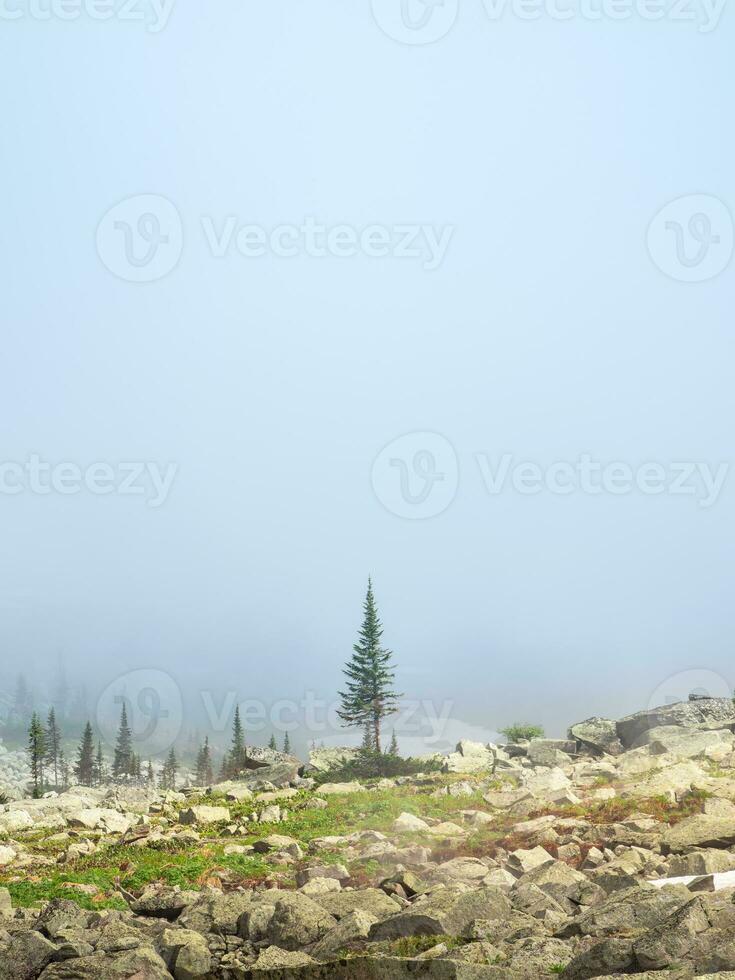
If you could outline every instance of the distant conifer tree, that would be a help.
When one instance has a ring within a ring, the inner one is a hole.
[[[58,764],[61,791],[65,791],[69,787],[71,770],[63,749],[59,749]]]
[[[201,786],[209,785],[214,781],[213,776],[212,760],[208,737],[205,737],[205,741],[199,750],[196,763],[196,777],[197,783]]]
[[[132,748],[132,732],[128,722],[126,705],[123,701],[112,766],[112,774],[114,778],[120,778],[134,774],[134,754]]]
[[[78,750],[77,755],[77,759],[74,769],[75,778],[80,785],[87,786],[93,786],[95,779],[95,768],[94,745],[92,727],[89,720],[85,726]]]
[[[226,778],[235,778],[247,768],[247,753],[244,735],[244,731],[240,715],[239,704],[235,709],[231,747],[224,769],[226,773]]]
[[[34,712],[31,719],[28,734],[28,752],[32,783],[32,793],[35,799],[42,795],[44,784],[44,761],[47,749],[46,745],[45,732],[38,715]]]
[[[160,788],[167,790],[176,790],[176,781],[179,767],[174,748],[172,747],[167,757],[162,769],[160,781]]]
[[[59,781],[61,741],[61,733],[56,718],[56,712],[53,706],[48,711],[47,722],[45,730],[45,742],[46,748],[45,761],[49,774],[53,773],[53,783],[55,787],[59,787]]]
[[[108,769],[104,758],[101,741],[98,740],[93,775],[93,785],[100,786],[104,784],[108,778]]]
[[[357,643],[353,647],[353,654],[343,671],[347,679],[344,691],[340,692],[341,708],[338,712],[345,726],[358,728],[371,733],[371,750],[377,753],[381,752],[381,726],[384,718],[398,710],[397,703],[401,696],[393,689],[394,675],[392,664],[392,652],[380,646],[383,630],[376,606],[371,579],[369,583],[363,608],[364,616]]]

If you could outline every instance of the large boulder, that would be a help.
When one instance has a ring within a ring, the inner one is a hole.
[[[290,754],[266,747],[256,746],[246,746],[246,753],[247,760],[246,764],[248,769],[257,770],[266,767],[272,767],[284,765],[300,768],[302,764],[298,758]]]
[[[184,909],[178,920],[179,926],[202,933],[213,933],[224,936],[233,936],[237,934],[239,921],[249,909],[253,901],[253,892],[234,892],[224,893],[215,889],[202,891],[196,901]]]
[[[582,912],[557,932],[557,937],[564,938],[580,935],[598,938],[638,932],[653,927],[682,907],[692,897],[685,886],[681,885],[660,889],[640,883],[614,892],[605,901]]]
[[[494,747],[478,742],[467,740],[461,740],[457,745],[454,753],[450,753],[444,760],[443,766],[444,772],[457,773],[476,773],[491,772],[495,769],[496,755]]]
[[[376,919],[384,919],[399,912],[401,908],[400,904],[381,889],[373,888],[366,888],[318,895],[313,898],[322,908],[337,919],[340,920],[354,911],[360,911],[368,913]]]
[[[678,853],[685,852],[695,848],[728,848],[735,845],[735,815],[724,815],[702,813],[687,818],[665,829],[662,840],[663,851]]]
[[[269,920],[265,929],[265,936],[268,943],[289,951],[295,951],[318,941],[337,925],[337,920],[310,898],[302,894],[282,892],[276,900],[273,913]]]
[[[376,920],[374,916],[367,912],[356,910],[344,917],[312,948],[312,956],[318,960],[328,960],[333,958],[341,951],[347,950],[354,944],[367,939],[370,929]]]
[[[179,823],[186,825],[204,825],[226,823],[230,822],[230,812],[227,807],[202,805],[196,805],[183,810],[179,814]]]
[[[34,822],[31,816],[26,810],[18,809],[0,813],[0,833],[11,835],[19,831],[33,827]]]
[[[576,743],[563,740],[547,739],[538,738],[530,741],[527,748],[527,757],[534,766],[542,766],[550,768],[557,766],[568,766],[571,762],[570,754],[576,752]]]
[[[40,976],[38,980],[140,980],[170,980],[171,976],[163,960],[151,946],[141,946],[140,948],[104,956],[97,953],[50,964]],[[15,980],[23,980],[14,974],[7,974]]]
[[[323,747],[314,749],[309,753],[309,768],[318,772],[327,772],[340,768],[346,764],[355,760],[359,755],[359,749],[346,747],[339,747],[331,748]]]
[[[460,885],[442,887],[419,898],[406,910],[373,925],[370,931],[370,941],[382,941],[418,935],[445,935],[470,937],[471,927],[475,920],[506,920],[512,913],[512,907],[507,897],[498,889],[484,887],[467,891]]]
[[[677,726],[691,729],[703,725],[715,724],[722,727],[735,726],[735,704],[731,698],[703,698],[695,697],[685,702],[678,702],[638,712],[619,720],[616,725],[617,736],[626,749],[634,747],[638,741],[647,731],[664,726]]]
[[[569,738],[575,741],[581,750],[586,750],[596,755],[608,754],[617,755],[623,751],[623,746],[619,738],[614,720],[597,717],[592,717],[571,726],[568,731]]]
[[[50,961],[58,947],[36,931],[18,932],[12,939],[7,947],[0,947],[0,976],[9,980],[35,980]]]
[[[655,970],[669,970],[676,966],[685,967],[697,975],[735,970],[735,906],[731,900],[717,895],[702,895],[695,897],[688,903],[652,928],[647,934],[636,941],[634,949],[637,964],[640,969]]]
[[[711,759],[724,759],[735,749],[735,735],[728,729],[690,729],[680,726],[669,725],[649,729],[636,740],[635,749],[645,746],[652,756],[667,754],[672,757],[685,759],[705,756]]]

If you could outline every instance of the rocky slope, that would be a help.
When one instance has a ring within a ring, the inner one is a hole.
[[[471,980],[562,976],[568,980],[635,975],[642,977],[735,976],[735,710],[731,701],[713,699],[668,706],[620,720],[591,719],[571,727],[568,740],[539,740],[508,748],[462,743],[444,761],[444,772],[362,784],[336,781],[317,783],[286,757],[238,782],[166,795],[130,788],[75,789],[51,799],[14,801],[0,811],[0,975],[13,980],[238,980],[255,977],[291,980],[382,980],[407,977]]]

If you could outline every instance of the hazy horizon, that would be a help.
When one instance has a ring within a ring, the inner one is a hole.
[[[334,700],[360,624],[366,581],[371,574],[400,692],[439,711],[451,705],[442,743],[485,737],[516,720],[542,724],[554,736],[588,715],[618,717],[697,689],[733,692],[731,557],[734,533],[732,459],[733,136],[723,124],[732,104],[732,12],[695,4],[699,19],[647,19],[636,6],[629,18],[554,17],[547,4],[533,20],[480,3],[427,8],[436,38],[400,21],[394,0],[347,5],[325,0],[316,7],[228,4],[206,15],[180,4],[146,6],[148,21],[39,18],[28,12],[2,24],[0,51],[11,83],[2,136],[6,201],[0,248],[4,274],[0,420],[0,675],[7,700],[20,670],[41,691],[59,662],[96,695],[134,671],[163,672],[181,692],[185,726],[198,727],[207,710],[201,694],[262,702]],[[301,726],[299,740],[355,741],[347,732],[310,733]]]

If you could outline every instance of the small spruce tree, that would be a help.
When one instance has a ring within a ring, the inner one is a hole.
[[[61,740],[61,733],[56,718],[55,708],[53,706],[49,709],[45,733],[45,740],[46,750],[45,761],[49,774],[53,773],[53,786],[58,787],[59,783]]]
[[[104,758],[101,741],[98,739],[93,775],[93,785],[100,786],[104,784],[108,778],[108,772],[107,765]]]
[[[37,713],[33,712],[28,734],[28,750],[32,784],[32,794],[35,799],[43,794],[44,778],[44,760],[47,752],[45,732]]]
[[[287,755],[291,754],[291,746],[290,737],[287,731],[284,736],[283,747],[283,753]]]
[[[166,790],[176,790],[176,780],[178,772],[178,762],[176,757],[174,748],[172,747],[167,757],[162,769],[160,781],[160,788]]]
[[[398,710],[397,703],[402,696],[393,689],[394,675],[391,651],[383,648],[381,644],[383,629],[378,613],[370,578],[363,608],[364,616],[357,643],[353,647],[353,654],[343,671],[347,678],[344,692],[340,692],[341,708],[338,712],[345,726],[362,729],[365,734],[370,729],[371,751],[381,753],[381,727],[384,718]]]
[[[197,782],[200,786],[209,785],[214,781],[213,776],[212,760],[208,737],[205,737],[205,741],[199,750],[196,763],[196,778]]]
[[[388,755],[396,757],[399,755],[399,749],[395,730],[394,728],[392,735],[391,741],[388,750]]]
[[[128,722],[126,705],[123,700],[116,743],[114,753],[112,769],[113,778],[119,779],[133,774],[134,762],[134,754],[132,748],[132,732]]]
[[[225,767],[228,778],[235,778],[242,773],[243,770],[247,768],[247,754],[244,735],[244,731],[240,715],[239,704],[235,709],[231,747]]]
[[[93,786],[95,779],[95,768],[94,745],[92,728],[89,720],[85,726],[77,753],[77,759],[74,769],[75,778],[80,785],[87,786]]]
[[[269,741],[268,746],[271,750],[277,751],[277,744],[275,734],[271,734]]]
[[[58,764],[60,783],[60,787],[62,791],[68,790],[70,783],[71,768],[67,760],[63,749],[59,749]]]

